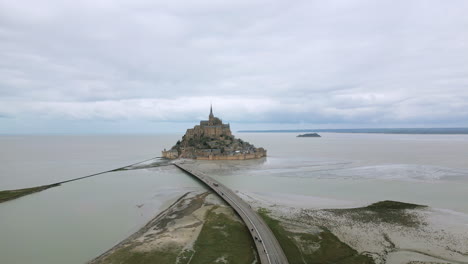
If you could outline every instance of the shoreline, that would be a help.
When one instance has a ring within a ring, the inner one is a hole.
[[[209,263],[231,263],[235,264],[258,263],[259,258],[256,252],[254,243],[247,228],[232,208],[213,192],[209,191],[196,191],[186,193],[178,199],[162,212],[137,231],[107,251],[86,263],[92,264],[129,263],[159,263],[163,264],[182,263],[202,264]]]
[[[183,199],[193,192],[187,192],[178,198],[165,209],[158,214],[150,220],[143,226],[137,231],[126,238],[109,249],[100,255],[93,259],[87,262],[87,264],[90,264],[97,263],[102,259],[109,255],[110,254],[114,251],[120,248],[130,241],[134,239],[143,234],[151,228],[154,222],[155,222],[165,214],[172,208],[176,205]]]

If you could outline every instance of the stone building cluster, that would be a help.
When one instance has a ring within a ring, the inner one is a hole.
[[[233,160],[256,159],[266,156],[266,150],[262,148],[257,148],[251,144],[240,139],[235,138],[231,132],[229,124],[223,124],[222,120],[214,116],[211,108],[208,120],[201,122],[193,128],[187,129],[186,134],[169,150],[162,151],[162,157],[170,159],[185,158],[205,160]]]

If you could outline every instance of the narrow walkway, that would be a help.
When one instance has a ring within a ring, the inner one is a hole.
[[[194,170],[182,162],[173,162],[174,165],[185,172],[195,177],[205,184],[214,191],[234,209],[242,219],[250,231],[255,243],[260,259],[260,263],[265,264],[289,264],[283,251],[276,238],[265,222],[263,220],[251,207],[230,189],[202,172]]]
[[[0,190],[0,203],[10,201],[28,195],[46,190],[50,188],[56,187],[61,185],[67,183],[84,179],[112,172],[116,172],[116,171],[129,169],[134,166],[148,161],[156,159],[161,157],[156,157],[149,159],[135,163],[122,167],[116,168],[118,169],[109,170],[89,175],[71,179],[58,182],[50,184],[38,186],[19,189],[7,190]],[[169,163],[170,164],[160,165],[158,166],[173,166]]]

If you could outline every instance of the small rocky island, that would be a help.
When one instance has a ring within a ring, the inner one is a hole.
[[[321,137],[319,134],[315,133],[307,133],[305,134],[299,135],[296,137]]]
[[[211,106],[208,121],[201,121],[199,125],[187,130],[185,135],[169,150],[162,151],[162,157],[170,159],[184,158],[204,160],[241,160],[262,158],[266,156],[266,150],[263,148],[257,148],[253,145],[240,139],[234,137],[231,132],[229,124],[223,124],[222,120],[214,116]]]

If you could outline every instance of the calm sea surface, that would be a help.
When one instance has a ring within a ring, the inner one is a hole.
[[[235,161],[197,162],[197,166],[234,189],[254,193],[287,195],[301,195],[340,200],[363,204],[389,199],[424,204],[468,214],[468,135],[410,135],[344,134],[322,133],[322,138],[296,138],[293,133],[275,134],[242,133],[237,136],[256,145],[266,147],[269,155],[267,159],[239,162]],[[83,263],[98,255],[135,231],[183,193],[204,188],[191,178],[172,167],[157,168],[109,173],[71,183],[12,201],[0,204],[0,263]],[[78,177],[123,166],[161,155],[160,151],[173,145],[182,135],[121,135],[115,136],[0,136],[0,190],[34,186]]]

